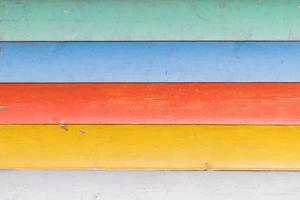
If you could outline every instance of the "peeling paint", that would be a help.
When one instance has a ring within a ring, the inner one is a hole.
[[[65,10],[67,9],[63,10],[64,15],[65,14],[69,14],[70,12],[70,10]]]
[[[63,123],[59,123],[61,124],[59,125],[63,130],[68,131],[69,129],[68,130],[68,125]]]

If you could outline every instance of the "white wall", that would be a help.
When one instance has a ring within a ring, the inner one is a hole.
[[[203,199],[224,200],[272,200],[300,200],[300,173],[290,172],[212,172],[134,172],[119,171],[117,172],[107,171],[10,171],[0,171],[0,200],[197,200]]]

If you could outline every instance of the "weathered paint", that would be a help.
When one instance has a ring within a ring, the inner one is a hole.
[[[234,83],[217,83],[163,84],[77,84],[0,84],[0,104],[2,108],[0,114],[0,124],[284,124],[300,124],[300,83],[247,83],[242,84]]]
[[[28,0],[0,0],[0,40],[6,41],[90,41],[151,40],[300,40],[300,0],[267,0],[263,1],[243,0],[149,0],[145,1],[133,0],[102,0],[96,1],[78,0],[74,1]]]
[[[63,128],[57,125],[0,125],[0,169],[129,169],[158,170],[300,170],[300,147],[299,143],[300,137],[300,126],[204,126],[144,125],[74,125]]]
[[[0,82],[300,82],[300,42],[126,42],[114,43],[100,42],[34,43],[10,43],[2,42],[0,46],[1,51],[0,64]]]

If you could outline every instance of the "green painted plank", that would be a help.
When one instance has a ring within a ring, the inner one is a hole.
[[[300,0],[146,0],[78,0],[74,1],[64,0],[0,0],[0,40],[5,41],[72,41],[76,40],[87,41],[94,41],[153,40],[300,40]]]

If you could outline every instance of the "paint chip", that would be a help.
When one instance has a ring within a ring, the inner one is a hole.
[[[69,14],[70,12],[70,10],[63,10],[64,14]]]
[[[68,126],[64,124],[60,124],[60,127],[66,131],[68,131]]]
[[[205,162],[204,165],[204,169],[202,170],[207,171],[209,170],[213,167],[207,162]]]
[[[60,127],[66,131],[70,130],[68,129],[68,125],[64,123],[64,120],[62,120],[59,125]]]

